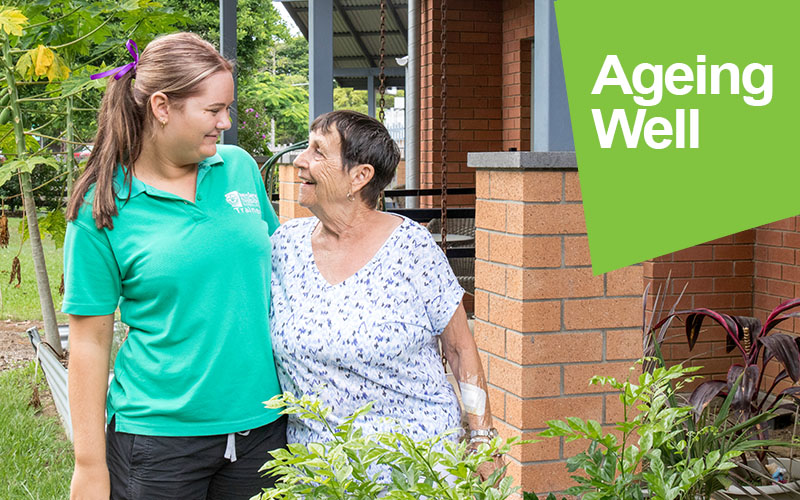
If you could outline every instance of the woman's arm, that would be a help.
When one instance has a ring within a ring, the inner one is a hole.
[[[70,315],[69,399],[74,438],[75,466],[71,487],[71,500],[110,498],[109,472],[106,464],[105,431],[105,411],[109,372],[108,365],[113,333],[113,314],[102,316],[86,316]]]
[[[492,428],[492,415],[488,395],[486,380],[474,339],[468,325],[465,311],[462,302],[457,309],[441,336],[444,355],[459,383],[469,425],[470,431],[487,431]],[[484,480],[498,467],[503,465],[503,460],[499,458],[492,464],[484,464],[478,471]],[[480,436],[477,441],[489,441]]]

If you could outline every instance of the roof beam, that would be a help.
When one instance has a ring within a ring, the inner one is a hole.
[[[308,41],[309,38],[308,27],[303,23],[298,14],[298,11],[302,11],[308,13],[308,9],[297,9],[290,5],[292,4],[286,2],[282,2],[288,13],[296,25],[303,35]]]
[[[370,54],[363,42],[358,32],[353,25],[349,17],[342,7],[342,6],[339,0],[333,0],[333,4],[339,13],[362,53],[368,65],[372,67],[378,66]]]
[[[404,38],[405,43],[408,44],[408,36],[407,29],[402,21],[402,19],[399,15],[392,1],[393,0],[385,0],[388,8],[394,20],[398,25],[402,34]]]

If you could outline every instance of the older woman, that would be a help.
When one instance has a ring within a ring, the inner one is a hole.
[[[375,209],[380,192],[391,181],[399,160],[399,150],[384,127],[372,118],[350,111],[336,111],[318,117],[311,126],[308,148],[294,162],[300,181],[299,200],[315,217],[295,219],[280,227],[273,235],[273,260],[271,334],[281,387],[296,394],[317,393],[326,405],[333,408],[331,419],[336,423],[370,400],[375,402],[372,412],[359,423],[365,432],[391,431],[398,423],[411,438],[423,439],[460,426],[460,410],[457,397],[443,370],[437,341],[441,339],[445,356],[459,382],[474,445],[495,436],[482,367],[461,300],[463,293],[444,255],[427,230],[411,220]],[[331,439],[324,428],[316,423],[290,416],[287,433],[288,442],[323,442]]]

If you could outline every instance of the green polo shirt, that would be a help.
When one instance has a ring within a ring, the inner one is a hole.
[[[116,415],[116,429],[121,432],[163,436],[191,436],[225,434],[260,427],[277,419],[277,411],[264,409],[263,402],[279,392],[269,333],[271,254],[270,234],[279,226],[254,160],[238,147],[218,145],[216,155],[199,163],[195,203],[134,180],[129,187],[122,182],[122,167],[117,170],[115,182],[119,215],[113,218],[114,229],[97,229],[90,210],[95,189],[91,188],[76,220],[68,224],[64,247],[65,291],[62,310],[68,314],[92,316],[112,314],[119,307],[122,321],[131,329],[117,356],[113,380],[108,393],[108,422]]]

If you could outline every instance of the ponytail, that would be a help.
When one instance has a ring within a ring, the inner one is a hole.
[[[75,220],[87,192],[92,184],[96,185],[92,205],[92,214],[97,227],[113,229],[112,217],[118,214],[113,183],[117,165],[127,166],[124,182],[131,184],[131,168],[140,155],[145,119],[145,106],[139,106],[134,98],[133,80],[134,72],[130,71],[118,80],[110,79],[97,119],[98,127],[93,150],[90,154],[85,171],[76,183],[68,203],[66,216],[69,221]]]

